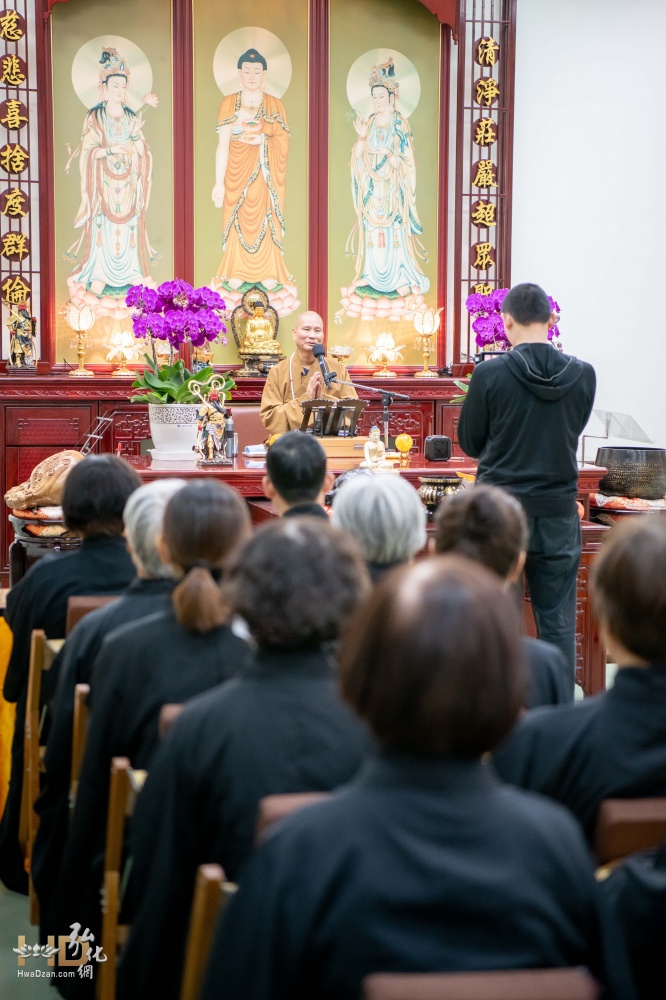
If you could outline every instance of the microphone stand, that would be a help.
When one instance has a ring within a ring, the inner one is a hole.
[[[385,448],[388,452],[389,446],[389,408],[395,399],[410,400],[410,396],[405,394],[359,383],[352,381],[340,380],[334,372],[329,372],[328,377],[323,375],[327,390],[330,389],[330,385],[334,382],[340,385],[348,385],[358,389],[362,389],[381,396],[383,411],[383,422],[384,442]]]

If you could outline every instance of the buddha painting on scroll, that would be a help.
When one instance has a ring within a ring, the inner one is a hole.
[[[228,306],[236,306],[245,291],[254,284],[269,294],[271,303],[282,317],[291,313],[299,306],[295,281],[284,259],[286,173],[290,134],[285,108],[281,100],[267,91],[268,62],[265,55],[252,46],[237,58],[237,74],[241,89],[226,94],[221,102],[217,126],[218,140],[215,162],[215,184],[211,195],[215,207],[222,210],[222,258],[212,286],[223,295]]]
[[[150,197],[152,174],[152,154],[143,134],[143,116],[128,105],[130,70],[127,60],[114,46],[104,46],[99,61],[98,89],[100,101],[86,113],[80,144],[70,157],[66,167],[67,172],[74,158],[79,157],[80,205],[73,224],[82,234],[65,256],[76,263],[68,282],[71,300],[95,307],[97,316],[109,315],[118,318],[127,312],[124,301],[128,287],[137,284],[151,284],[148,267],[158,256],[149,243],[145,220]],[[155,107],[159,101],[153,93],[146,93],[142,99],[146,105]]]
[[[356,137],[350,157],[352,197],[356,219],[347,243],[347,252],[356,258],[356,270],[351,284],[342,290],[342,309],[335,318],[340,321],[343,315],[400,320],[406,315],[425,308],[423,295],[431,286],[419,263],[428,259],[420,239],[423,231],[416,205],[416,166],[412,133],[408,118],[399,108],[401,82],[397,78],[394,57],[389,53],[384,61],[370,67],[366,84],[371,97],[370,115],[355,109],[352,115]],[[350,99],[352,87],[348,81]]]

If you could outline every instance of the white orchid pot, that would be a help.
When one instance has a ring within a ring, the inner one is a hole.
[[[156,451],[166,453],[179,453],[193,458],[193,449],[196,444],[198,425],[198,405],[174,404],[148,404],[149,418],[151,435]]]

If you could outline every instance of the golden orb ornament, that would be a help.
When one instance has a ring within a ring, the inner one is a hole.
[[[409,455],[414,443],[412,438],[409,434],[403,433],[395,437],[395,446],[400,454],[400,464],[404,466],[409,463]]]

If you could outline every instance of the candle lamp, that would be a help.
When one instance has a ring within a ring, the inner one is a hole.
[[[112,377],[121,377],[134,376],[135,372],[126,367],[129,361],[137,361],[139,357],[139,352],[136,346],[132,334],[125,330],[120,330],[113,333],[112,338],[111,350],[106,356],[106,362],[119,365],[112,372]]]
[[[69,344],[77,350],[78,362],[78,368],[70,370],[69,375],[75,377],[94,377],[94,372],[84,367],[85,350],[91,345],[91,339],[88,333],[95,321],[94,309],[88,305],[78,306],[69,300],[64,309],[65,319],[75,335]]]
[[[396,373],[389,370],[387,366],[403,360],[401,350],[406,345],[400,345],[396,346],[392,334],[386,332],[378,334],[376,344],[368,349],[368,355],[369,361],[373,364],[381,364],[381,368],[373,372],[372,377],[381,378],[396,377]]]
[[[432,350],[432,339],[439,330],[441,309],[435,310],[430,308],[422,312],[418,312],[414,314],[413,322],[417,335],[414,342],[415,349],[423,351],[423,369],[415,373],[414,378],[438,378],[437,373],[429,368],[429,361]]]

